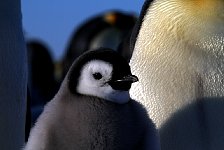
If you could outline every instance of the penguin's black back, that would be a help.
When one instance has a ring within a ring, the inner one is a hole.
[[[146,14],[148,10],[148,9],[150,6],[153,0],[146,0],[144,3],[143,7],[142,7],[140,15],[135,25],[131,36],[130,43],[130,48],[132,52],[133,52],[137,38],[138,35],[143,21],[144,17]]]

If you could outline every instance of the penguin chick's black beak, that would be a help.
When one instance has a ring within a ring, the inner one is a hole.
[[[129,75],[125,76],[123,78],[109,81],[109,84],[114,90],[127,91],[131,88],[131,84],[138,81],[138,77],[134,75]]]

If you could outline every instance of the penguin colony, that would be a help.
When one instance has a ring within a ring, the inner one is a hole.
[[[131,97],[145,105],[150,116],[155,123],[159,130],[161,141],[161,148],[166,150],[212,150],[223,149],[224,145],[224,121],[223,117],[224,109],[224,41],[224,0],[155,0],[152,2],[146,1],[142,9],[141,16],[132,37],[132,47],[134,50],[130,63],[132,72],[139,77],[139,82],[133,85],[130,91]]]
[[[128,92],[132,83],[138,81],[137,77],[131,74],[130,67],[124,58],[117,54],[115,51],[106,49],[98,49],[100,50],[89,51],[85,53],[76,60],[71,67],[55,97],[45,106],[44,110],[31,132],[28,142],[25,147],[25,150],[109,150],[159,150],[159,142],[157,132],[153,123],[148,117],[147,113],[144,108],[140,104],[133,100],[131,100]]]

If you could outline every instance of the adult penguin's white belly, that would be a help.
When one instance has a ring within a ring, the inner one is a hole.
[[[159,129],[161,138],[162,149],[177,149],[181,150],[190,149],[219,149],[224,146],[224,121],[223,117],[224,111],[224,20],[224,0],[155,0],[151,3],[146,1],[141,13],[139,23],[133,34],[132,46],[134,50],[130,63],[132,72],[139,77],[139,82],[134,84],[131,89],[131,94],[132,98],[138,100],[146,106],[150,116],[156,124]]]

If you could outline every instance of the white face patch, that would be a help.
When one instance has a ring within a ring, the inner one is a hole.
[[[104,61],[98,60],[93,60],[84,65],[81,71],[79,79],[77,86],[77,91],[79,94],[95,96],[106,100],[121,104],[124,103],[128,102],[130,99],[129,92],[127,91],[120,91],[112,89],[112,87],[107,82],[111,80],[113,68],[112,65]],[[93,76],[97,74],[98,74],[97,78]]]

